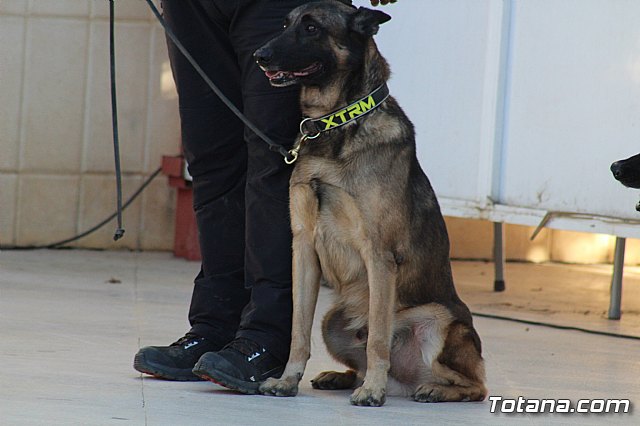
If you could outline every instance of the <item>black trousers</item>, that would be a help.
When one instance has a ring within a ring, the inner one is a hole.
[[[216,341],[225,342],[237,337],[246,337],[258,342],[283,361],[289,356],[292,306],[291,283],[291,236],[288,203],[288,184],[292,167],[285,164],[280,154],[269,151],[267,144],[252,133],[216,96],[172,43],[168,41],[169,54],[179,97],[183,149],[193,180],[194,202],[202,256],[201,270],[196,279],[189,314],[192,332]],[[286,14],[306,0],[162,0],[165,20],[209,76],[246,116],[277,143],[290,147],[293,143],[301,116],[297,88],[272,88],[252,57],[254,51],[281,31]]]

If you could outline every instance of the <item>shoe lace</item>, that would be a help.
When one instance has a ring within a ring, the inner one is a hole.
[[[170,345],[173,346],[179,346],[184,344],[192,340],[201,339],[201,337],[196,334],[189,332],[175,342]]]

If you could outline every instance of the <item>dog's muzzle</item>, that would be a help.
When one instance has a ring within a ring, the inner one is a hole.
[[[268,66],[272,60],[273,56],[273,50],[267,46],[257,49],[254,54],[254,58],[258,65],[263,68]]]
[[[622,176],[622,165],[620,161],[615,161],[617,162],[612,163],[610,167],[610,169],[615,179],[620,180]]]

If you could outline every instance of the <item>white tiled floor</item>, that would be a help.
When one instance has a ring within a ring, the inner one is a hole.
[[[338,368],[325,352],[319,334],[314,334],[313,354],[298,397],[285,399],[235,394],[209,383],[173,383],[140,376],[131,367],[133,355],[141,345],[169,343],[187,330],[186,318],[192,279],[198,266],[161,253],[91,252],[81,251],[0,252],[0,425],[107,425],[111,424],[160,425],[334,425],[513,424],[640,424],[640,415],[498,415],[489,413],[489,403],[449,403],[424,405],[400,398],[390,398],[382,409],[350,407],[347,392],[324,392],[311,389],[308,381],[321,370]],[[636,406],[640,401],[640,342],[480,318],[475,322],[483,341],[490,394],[513,398],[630,398]],[[453,265],[460,292],[473,310],[619,331],[638,335],[637,319],[640,303],[637,271],[632,268],[625,283],[625,310],[629,311],[622,323],[612,323],[601,318],[606,306],[607,267],[509,264],[507,292],[498,295],[491,292],[491,264],[467,262]],[[324,311],[328,307],[329,291],[323,288],[319,310]]]

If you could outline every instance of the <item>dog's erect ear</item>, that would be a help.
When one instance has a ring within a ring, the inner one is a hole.
[[[377,34],[380,24],[384,23],[390,20],[392,17],[383,12],[362,7],[360,7],[352,16],[350,26],[352,31],[368,37]]]

